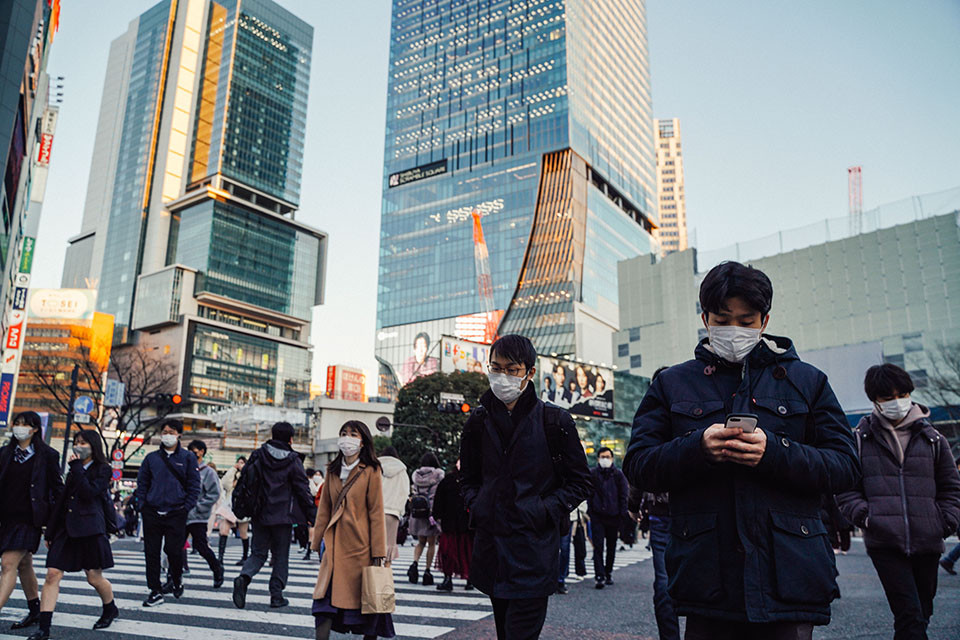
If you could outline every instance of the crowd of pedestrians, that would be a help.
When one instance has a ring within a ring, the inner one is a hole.
[[[392,606],[371,604],[366,582],[371,567],[391,567],[407,534],[414,539],[413,562],[406,571],[409,581],[452,593],[456,577],[490,598],[499,640],[532,640],[542,635],[550,596],[568,593],[571,546],[577,575],[586,577],[588,542],[592,552],[595,589],[613,588],[618,543],[634,544],[637,529],[648,532],[654,576],[652,604],[661,640],[679,640],[685,617],[684,639],[811,640],[815,626],[830,624],[831,602],[839,596],[836,556],[850,550],[852,532],[859,529],[894,618],[894,639],[927,638],[940,569],[955,576],[960,544],[945,554],[944,539],[956,533],[960,522],[960,471],[945,437],[933,427],[930,410],[910,397],[916,387],[908,372],[890,363],[869,368],[863,390],[875,409],[851,429],[824,373],[801,360],[791,339],[767,333],[773,301],[773,284],[761,270],[726,262],[705,275],[698,300],[706,333],[689,361],[657,370],[636,412],[622,465],[610,447],[599,447],[592,469],[571,414],[534,391],[537,354],[529,338],[503,335],[489,348],[488,389],[463,426],[458,459],[441,461],[435,451],[418,452],[419,466],[411,472],[391,445],[377,453],[368,425],[348,420],[339,431],[337,454],[324,469],[306,469],[292,445],[295,428],[283,421],[272,426],[271,439],[218,476],[201,439],[182,446],[183,423],[170,418],[159,425],[160,446],[142,460],[133,497],[124,504],[110,498],[110,466],[96,430],[77,431],[64,480],[57,453],[41,440],[39,415],[30,411],[15,416],[11,441],[0,450],[0,609],[8,601],[19,577],[29,612],[11,628],[38,627],[29,640],[48,640],[63,573],[83,571],[103,604],[94,629],[108,628],[121,614],[103,572],[114,565],[108,536],[141,525],[149,608],[183,595],[186,541],[207,562],[216,589],[225,581],[224,554],[231,534],[240,538],[243,552],[231,594],[235,607],[245,608],[249,584],[270,558],[270,608],[284,608],[291,540],[300,539],[306,561],[319,554],[312,609],[317,640],[326,640],[333,631],[371,638],[395,638]],[[45,581],[40,589],[32,562],[43,538],[48,546]],[[208,535],[219,531],[218,552],[209,548]]]

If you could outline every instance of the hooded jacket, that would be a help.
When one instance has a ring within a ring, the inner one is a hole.
[[[856,485],[860,470],[851,431],[825,374],[800,360],[789,338],[765,336],[740,365],[725,362],[707,348],[707,338],[697,346],[694,359],[665,370],[653,381],[634,418],[631,440],[623,467],[630,483],[652,493],[670,491],[671,539],[665,555],[669,590],[678,614],[736,621],[829,623],[831,602],[837,595],[835,558],[819,515],[820,494],[842,492]],[[766,438],[765,453],[756,467],[710,461],[700,446],[705,430],[732,413],[755,413]]]
[[[382,482],[384,509],[385,514],[393,516],[399,519],[402,518],[410,491],[410,481],[405,464],[400,460],[391,456],[383,456],[378,459],[381,464],[383,477]]]
[[[208,521],[212,512],[214,506],[220,498],[220,480],[217,475],[216,471],[204,463],[199,468],[201,490],[196,505],[189,512],[187,518],[187,524]]]
[[[413,488],[414,495],[422,496],[427,498],[429,502],[431,511],[433,508],[435,495],[439,484],[445,475],[442,469],[430,467],[422,467],[414,471],[412,478]]]
[[[894,550],[908,555],[942,553],[944,549],[943,539],[956,531],[960,520],[960,477],[947,441],[929,422],[929,412],[923,407],[922,417],[908,425],[910,436],[901,461],[889,438],[884,437],[884,427],[875,413],[861,419],[855,434],[858,438],[863,475],[862,481],[853,489],[837,496],[841,512],[849,520],[864,530],[864,542],[867,548]]]
[[[314,497],[310,495],[308,482],[303,465],[297,453],[292,450],[290,444],[271,439],[260,448],[253,452],[247,464],[260,464],[261,487],[264,497],[262,509],[254,518],[254,523],[266,526],[302,524],[314,521],[316,511]]]

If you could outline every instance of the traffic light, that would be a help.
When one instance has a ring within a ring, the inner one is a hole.
[[[462,413],[467,415],[472,409],[471,405],[465,402],[451,401],[442,401],[437,404],[437,412],[444,413],[458,414]]]
[[[159,393],[154,395],[154,403],[158,411],[164,413],[170,413],[176,411],[182,406],[183,398],[181,394],[177,393],[170,394],[168,393]]]

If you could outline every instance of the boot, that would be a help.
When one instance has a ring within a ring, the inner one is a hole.
[[[452,575],[445,575],[442,583],[436,587],[438,591],[452,592],[453,588]]]
[[[110,603],[103,605],[103,609],[101,617],[96,621],[93,627],[94,630],[104,629],[109,627],[115,619],[119,618],[119,611],[113,600]]]
[[[225,552],[227,545],[228,537],[220,535],[218,542],[218,560],[222,566],[223,564]]]
[[[52,622],[52,618],[53,612],[41,612],[39,615],[39,630],[28,637],[28,640],[49,640],[50,636],[50,630]]]
[[[434,580],[432,575],[430,571],[426,570],[423,575],[422,582],[423,586],[430,586],[434,585]]]
[[[248,556],[249,548],[249,539],[241,539],[242,547],[242,556],[240,560],[234,564],[237,566],[242,566],[245,562]]]
[[[419,580],[419,574],[418,563],[413,562],[407,572],[408,578],[411,584],[416,584]]]
[[[308,548],[307,548],[306,552],[302,559],[305,561],[309,561],[311,557],[312,549]]]

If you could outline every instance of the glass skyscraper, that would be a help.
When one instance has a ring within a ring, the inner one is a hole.
[[[311,309],[322,301],[326,235],[295,220],[300,191],[313,28],[271,0],[163,0],[133,21],[128,32],[112,43],[82,232],[70,241],[63,283],[89,282],[99,287],[98,309],[116,315],[117,342],[138,344],[178,358],[180,385],[195,415],[232,403],[294,404],[309,397]]]
[[[430,358],[441,334],[456,334],[472,315],[484,312],[474,260],[471,210],[480,212],[489,254],[494,306],[501,318],[499,333],[519,332],[533,339],[539,351],[612,363],[611,336],[618,327],[616,262],[656,250],[655,166],[644,1],[629,0],[393,0],[379,269],[377,355],[401,372],[411,357],[425,363],[422,348],[425,336]]]

